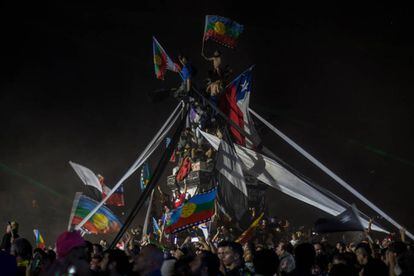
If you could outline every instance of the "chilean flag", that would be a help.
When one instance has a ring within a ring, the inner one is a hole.
[[[260,142],[252,121],[248,112],[252,77],[252,70],[254,66],[252,66],[227,85],[225,93],[220,97],[219,107],[227,116],[231,120],[252,137],[254,138],[254,142],[247,138],[234,127],[230,125],[230,131],[236,143],[251,148],[255,148]]]
[[[123,186],[121,185],[108,199],[106,202],[107,205],[121,206],[125,206],[124,195]],[[104,177],[100,175],[98,175],[98,177],[100,184],[102,188],[102,198],[104,198],[109,194],[111,190],[104,182]]]

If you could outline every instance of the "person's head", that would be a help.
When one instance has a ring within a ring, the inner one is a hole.
[[[259,274],[267,276],[268,275],[273,275],[277,272],[279,265],[279,259],[275,252],[272,250],[268,249],[264,249],[259,251],[254,254],[253,262],[255,270],[256,273]]]
[[[371,257],[371,250],[368,243],[359,243],[356,248],[355,252],[357,259],[358,263],[361,265],[366,265]]]
[[[221,242],[217,245],[217,255],[220,261],[222,261],[224,256],[224,251],[225,247],[229,246],[227,241],[223,241]]]
[[[103,253],[103,249],[102,245],[96,243],[94,244],[93,245],[93,255],[102,255]]]
[[[209,276],[215,276],[219,275],[220,261],[216,255],[208,251],[202,251],[201,253],[197,254],[195,258],[189,264],[192,275]]]
[[[320,255],[324,253],[323,247],[321,243],[314,243],[314,248],[316,256]]]
[[[14,240],[11,246],[11,254],[15,256],[17,260],[30,260],[32,256],[32,246],[28,240],[24,238],[19,238],[15,240]]]
[[[124,251],[117,249],[111,249],[106,251],[100,265],[102,270],[108,272],[117,273],[123,275],[128,273],[130,269],[129,270],[130,266],[128,258]]]
[[[140,252],[137,256],[135,260],[135,264],[134,265],[133,270],[140,273],[140,275],[146,275],[154,271],[160,270],[161,267],[163,262],[164,255],[162,251],[154,245],[150,244],[142,248]]]
[[[179,198],[181,194],[179,190],[180,189],[176,189],[175,191],[174,189],[174,194],[176,198]]]
[[[19,225],[18,224],[16,221],[10,221],[12,222],[8,222],[6,229],[6,233],[11,233],[13,231],[14,234],[17,234],[18,232]]]
[[[187,57],[183,55],[179,55],[179,57],[178,57],[180,62],[184,65],[185,65],[189,62],[188,61]]]
[[[296,266],[306,270],[311,268],[315,261],[315,251],[313,245],[309,243],[302,243],[297,246],[294,251]]]
[[[346,245],[342,242],[337,242],[336,244],[336,248],[339,253],[341,253],[345,252],[346,248]]]
[[[332,259],[332,263],[333,265],[340,264],[347,264],[346,260],[343,254],[335,254]]]
[[[276,253],[278,256],[282,256],[285,252],[287,252],[288,247],[288,243],[281,241],[276,248]]]
[[[99,244],[103,247],[101,248],[106,249],[107,245],[107,241],[103,239],[99,241]]]
[[[99,271],[101,267],[101,263],[103,259],[102,255],[97,254],[93,254],[91,260],[90,265],[90,269],[94,271]]]
[[[354,242],[350,242],[352,243],[349,243],[346,249],[347,252],[353,252],[351,253],[355,252],[356,248],[356,244]]]
[[[234,242],[229,242],[226,244],[228,245],[223,247],[221,261],[222,261],[224,266],[229,269],[232,269],[239,266],[243,264],[243,250],[242,246],[238,243]]]
[[[85,240],[82,237],[78,231],[66,231],[59,235],[59,236],[56,241],[56,251],[58,259],[66,257],[72,251],[78,251],[83,250],[84,252],[83,256],[81,256],[79,251],[78,257],[87,259],[85,248],[86,244]]]
[[[214,54],[212,55],[215,57],[220,57],[221,56],[221,52],[219,50],[215,50]]]

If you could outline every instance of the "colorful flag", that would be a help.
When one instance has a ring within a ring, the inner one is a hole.
[[[237,40],[240,35],[244,30],[244,26],[230,19],[223,17],[215,15],[207,15],[206,17],[204,35],[204,40],[211,39],[221,44],[230,48],[235,48],[237,44]]]
[[[253,222],[240,236],[236,241],[237,242],[241,244],[245,244],[246,243],[250,240],[259,224],[264,214],[263,212],[257,219],[253,221]]]
[[[159,79],[164,80],[165,76],[166,70],[168,70],[176,72],[180,72],[180,66],[172,61],[155,37],[153,37],[153,44],[154,66],[156,77]]]
[[[252,73],[253,66],[251,66],[228,85],[225,92],[221,97],[219,104],[220,108],[229,118],[231,120],[248,134],[256,140],[252,141],[247,138],[234,127],[230,125],[230,131],[236,143],[251,148],[255,148],[260,142],[252,120],[248,111],[251,91]]]
[[[38,229],[34,229],[33,231],[35,236],[35,243],[37,248],[45,249],[45,243],[43,238]]]
[[[83,225],[82,230],[92,234],[113,233],[118,232],[122,226],[121,222],[109,208],[103,206]],[[81,222],[99,203],[81,193],[76,193],[74,202],[73,203],[71,215],[69,225],[69,229],[73,228]]]
[[[176,209],[169,213],[167,217],[167,221],[165,231],[167,234],[174,233],[184,230],[188,228],[210,220],[214,213],[214,204],[217,193],[217,187],[207,192],[195,195],[186,202]]]
[[[151,173],[150,169],[149,164],[148,162],[145,162],[142,167],[141,171],[140,186],[142,191],[144,190],[146,186],[149,182],[151,177]]]
[[[102,194],[102,188],[99,180],[95,173],[93,172],[89,169],[83,166],[70,161],[69,162],[69,163],[72,167],[76,173],[85,185],[88,185],[93,187],[100,191]]]

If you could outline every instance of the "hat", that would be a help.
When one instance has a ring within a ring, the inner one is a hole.
[[[78,231],[68,232],[70,231],[66,231],[59,235],[57,239],[56,244],[56,251],[59,259],[60,258],[65,257],[72,249],[76,247],[83,246],[86,244],[84,239],[82,237]]]

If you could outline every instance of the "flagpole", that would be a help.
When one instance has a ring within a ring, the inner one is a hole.
[[[165,220],[163,218],[162,223],[161,231],[159,239],[159,243],[161,243],[163,235],[164,235],[165,224]]]
[[[319,161],[287,136],[250,108],[249,107],[249,112],[251,113],[268,127],[276,134],[301,154],[329,176],[359,199],[366,204],[398,229],[402,229],[403,227],[379,208],[351,186]],[[414,241],[414,235],[406,230],[405,230],[408,236]]]
[[[148,197],[157,184],[159,180],[162,175],[164,169],[168,163],[171,155],[177,145],[183,129],[185,124],[185,120],[188,113],[188,109],[187,107],[181,112],[183,116],[184,115],[175,132],[172,139],[170,144],[164,152],[150,180],[145,189],[141,194],[127,218],[124,224],[114,239],[109,248],[113,249],[117,243],[124,234],[138,213],[142,207],[145,201]]]
[[[161,137],[165,136],[167,131],[171,128],[172,124],[177,120],[179,113],[177,113],[180,107],[183,108],[183,104],[181,101],[161,128],[154,137],[153,139],[147,146],[138,158],[134,163],[106,196],[74,229],[79,230],[103,205],[118,188],[122,185],[124,181],[136,171],[155,149],[153,149],[154,143],[155,145],[157,141]]]
[[[153,200],[154,190],[152,190],[151,195],[149,200],[149,204],[145,218],[144,225],[142,231],[142,235],[141,239],[145,238],[144,237],[144,235],[147,235],[148,226],[149,222],[149,219],[152,208],[152,204]]]

